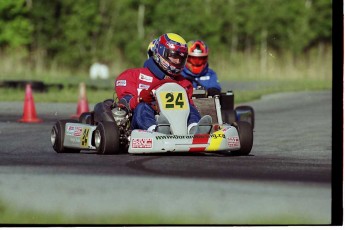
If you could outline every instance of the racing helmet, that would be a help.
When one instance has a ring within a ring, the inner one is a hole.
[[[186,66],[192,73],[196,74],[200,74],[204,69],[208,62],[208,47],[204,42],[200,40],[195,40],[197,41],[192,40],[187,43],[188,47],[188,57]]]
[[[155,45],[155,44],[157,41],[157,39],[153,39],[149,44],[147,48],[147,58],[151,58],[149,57],[153,56],[153,52]]]
[[[167,33],[160,36],[157,40],[154,46],[153,51],[153,56],[155,61],[162,70],[167,74],[171,76],[175,76],[180,74],[184,67],[185,66],[188,54],[188,50],[186,42],[180,35],[173,33]]]

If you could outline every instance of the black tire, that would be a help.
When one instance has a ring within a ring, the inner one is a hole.
[[[255,117],[254,110],[251,106],[247,106],[243,105],[245,106],[239,106],[235,108],[236,116],[236,121],[245,121],[251,124],[253,130],[254,130],[255,124]]]
[[[231,124],[236,121],[236,114],[234,110],[223,110],[221,111],[223,123],[230,124]]]
[[[110,122],[104,121],[106,122],[99,122],[93,136],[94,138],[94,142],[96,147],[97,153],[102,155],[119,154],[120,146],[120,139],[119,141],[120,136],[120,132],[118,127],[114,122]]]
[[[93,125],[94,123],[94,113],[92,112],[85,112],[81,114],[79,118],[79,122],[85,124]]]
[[[64,139],[65,133],[65,124],[70,122],[73,123],[78,123],[78,121],[71,119],[67,119],[63,120],[58,120],[53,127],[51,131],[51,142],[54,150],[58,153],[79,153],[80,151],[80,149],[67,148],[63,146]]]
[[[236,154],[243,155],[249,155],[249,154],[251,151],[253,144],[253,130],[251,124],[247,123],[249,122],[242,121],[238,121],[232,124],[235,126],[238,131],[241,149],[233,152]]]

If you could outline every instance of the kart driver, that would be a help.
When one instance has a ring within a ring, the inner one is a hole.
[[[186,42],[180,35],[173,33],[167,33],[160,36],[154,43],[152,49],[152,56],[146,60],[143,68],[135,68],[126,70],[117,77],[115,84],[115,90],[120,102],[125,100],[126,108],[131,111],[133,115],[131,125],[131,129],[140,129],[152,131],[156,131],[158,121],[155,120],[156,111],[154,107],[154,99],[151,90],[166,82],[172,81],[177,83],[186,89],[187,94],[189,98],[190,110],[190,114],[187,121],[189,134],[202,133],[206,133],[201,127],[199,128],[198,123],[208,124],[212,123],[210,116],[201,117],[192,100],[193,87],[191,83],[180,74],[186,62],[188,54],[188,50]]]
[[[197,41],[192,40],[187,43],[188,47],[188,57],[187,62],[181,74],[187,79],[191,81],[195,89],[200,87],[206,89],[208,93],[208,96],[220,95],[221,91],[221,86],[220,86],[216,72],[209,68],[208,61],[208,51],[209,53],[208,47],[204,42],[200,40],[195,40]]]

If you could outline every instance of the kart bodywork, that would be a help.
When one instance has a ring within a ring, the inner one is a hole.
[[[228,105],[228,110],[221,110],[221,104],[229,101],[229,95],[223,95],[212,97],[195,97],[194,102],[202,115],[211,113],[212,120],[212,124],[198,124],[204,128],[208,132],[189,134],[187,128],[187,121],[190,109],[187,94],[184,88],[175,83],[170,82],[162,85],[152,92],[156,100],[157,118],[160,117],[163,122],[158,122],[156,131],[139,130],[141,129],[130,130],[131,113],[116,107],[112,108],[112,115],[111,119],[100,121],[94,121],[95,111],[82,114],[78,121],[70,120],[60,120],[53,126],[51,134],[51,140],[54,150],[59,153],[68,152],[78,152],[81,150],[93,150],[100,154],[117,154],[123,152],[127,152],[131,154],[141,154],[175,152],[211,152],[228,151],[235,152],[242,155],[248,155],[252,149],[253,141],[254,112],[252,108],[239,109],[242,113],[233,109],[233,105]],[[200,108],[202,104],[207,104],[204,109]],[[223,102],[219,99],[223,97]]]

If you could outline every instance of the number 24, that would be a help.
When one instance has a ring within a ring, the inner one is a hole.
[[[184,104],[183,97],[182,93],[178,93],[176,99],[174,98],[174,94],[172,93],[167,93],[165,97],[167,100],[166,106],[164,107],[169,108],[173,108],[176,106],[174,105],[179,106],[181,107],[179,108],[183,108]]]

